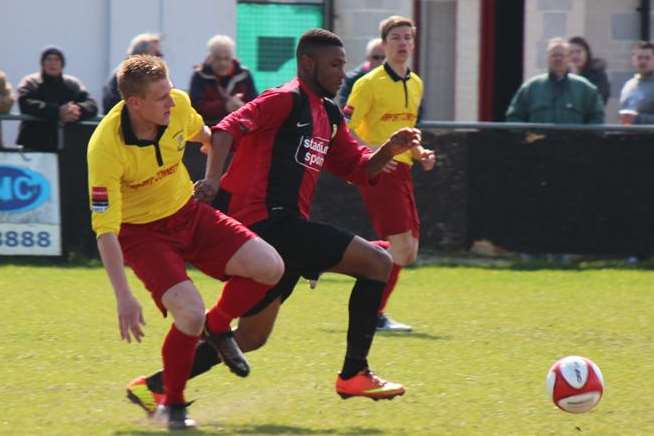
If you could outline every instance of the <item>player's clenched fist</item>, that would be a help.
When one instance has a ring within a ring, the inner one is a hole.
[[[412,148],[420,146],[421,142],[421,132],[419,129],[411,128],[402,128],[393,133],[389,139],[386,145],[389,148],[393,155],[396,155]]]
[[[195,182],[194,187],[194,197],[196,200],[208,203],[211,203],[215,197],[217,193],[218,189],[217,185],[206,179],[202,179]]]

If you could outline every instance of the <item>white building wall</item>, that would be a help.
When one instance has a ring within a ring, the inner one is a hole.
[[[455,57],[456,65],[454,109],[456,121],[477,121],[479,117],[479,83],[480,49],[481,0],[459,0],[457,4],[456,19],[456,50]]]
[[[163,52],[171,71],[172,80],[177,87],[187,90],[193,65],[203,61],[206,49],[206,42],[212,35],[220,33],[235,37],[236,31],[236,0],[31,0],[2,0],[2,11],[0,18],[0,69],[6,72],[9,80],[15,88],[24,76],[40,69],[39,60],[41,50],[48,45],[57,45],[64,51],[66,58],[65,73],[78,77],[86,86],[93,97],[101,103],[102,87],[113,68],[124,58],[129,41],[138,33],[147,32],[163,33]],[[14,143],[16,136],[17,122],[3,122],[4,144]],[[12,111],[17,113],[19,108],[15,105]]]
[[[365,60],[365,47],[369,40],[379,36],[379,25],[380,21],[392,15],[399,15],[413,18],[413,2],[406,0],[334,0],[334,30],[344,41],[348,62],[347,68],[352,69]]]

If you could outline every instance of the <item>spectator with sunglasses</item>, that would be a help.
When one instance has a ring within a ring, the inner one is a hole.
[[[347,73],[345,81],[339,91],[336,102],[342,109],[345,105],[356,81],[364,75],[382,64],[385,58],[385,54],[381,38],[374,38],[369,41],[366,47],[366,61]]]

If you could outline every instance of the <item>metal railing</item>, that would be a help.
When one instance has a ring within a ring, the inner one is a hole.
[[[654,125],[635,125],[625,126],[621,124],[569,124],[535,123],[499,122],[446,121],[426,120],[418,124],[418,128],[429,129],[462,130],[524,130],[547,131],[600,131],[623,132],[632,132],[647,133],[654,132]],[[47,121],[30,115],[9,113],[11,114],[0,114],[0,122],[5,121]],[[83,125],[95,125],[102,120],[103,116],[98,116],[76,123]]]

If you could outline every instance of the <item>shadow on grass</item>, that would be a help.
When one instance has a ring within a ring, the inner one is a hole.
[[[385,434],[383,430],[376,428],[364,427],[330,428],[316,429],[298,426],[280,425],[272,424],[250,425],[234,425],[214,423],[205,423],[198,429],[184,431],[183,435],[238,435],[242,434],[253,435],[340,435],[367,434]],[[123,436],[132,435],[141,436],[163,434],[169,433],[174,434],[181,434],[178,432],[169,432],[164,429],[153,429],[151,430],[123,431],[117,431],[112,434],[119,436]]]
[[[453,338],[448,335],[432,335],[428,333],[414,332],[403,332],[381,331],[375,332],[375,336],[388,337],[392,337],[410,340],[413,339],[428,340],[437,341],[446,340],[450,340]],[[337,334],[342,335],[346,333],[346,329],[319,328],[320,331],[327,333]]]

